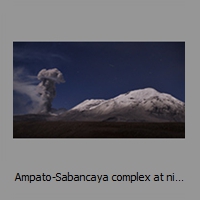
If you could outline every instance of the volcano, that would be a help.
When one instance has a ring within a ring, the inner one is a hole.
[[[146,88],[128,92],[107,100],[101,99],[94,99],[86,100],[69,110],[61,114],[58,118],[68,121],[101,121],[136,122],[185,122],[185,103],[177,99],[171,95],[165,93],[161,93],[152,88]]]

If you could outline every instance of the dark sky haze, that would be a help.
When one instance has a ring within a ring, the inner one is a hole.
[[[36,85],[40,82],[35,78],[41,69],[47,69],[56,68],[62,72],[66,83],[56,84],[56,96],[52,103],[52,107],[57,108],[65,108],[69,109],[87,99],[108,99],[129,91],[149,87],[153,88],[160,92],[168,93],[180,100],[185,102],[185,42],[13,42],[13,59],[14,85],[16,77],[22,81]],[[25,95],[14,91],[13,96],[13,110],[14,114],[20,114],[28,112],[25,108],[31,104],[30,99]]]

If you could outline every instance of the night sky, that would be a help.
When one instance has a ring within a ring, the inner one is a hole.
[[[13,68],[14,76],[19,69],[23,69],[21,76],[22,82],[28,80],[31,76],[32,84],[37,85],[38,83],[36,76],[41,69],[47,69],[56,68],[62,72],[66,83],[56,84],[56,96],[52,103],[52,107],[57,108],[64,108],[69,109],[87,99],[108,99],[129,91],[149,87],[153,88],[160,92],[168,93],[180,100],[185,102],[185,42],[13,42]],[[24,107],[30,104],[29,100],[27,96],[14,91],[13,96],[13,110],[14,114],[21,114],[26,112]]]

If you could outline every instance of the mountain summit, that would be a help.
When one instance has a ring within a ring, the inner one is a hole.
[[[96,99],[86,100],[73,108],[62,114],[60,116],[63,120],[72,121],[113,121],[136,122],[185,122],[185,103],[177,99],[169,94],[159,92],[152,88],[146,88],[128,92],[107,100],[101,99]]]

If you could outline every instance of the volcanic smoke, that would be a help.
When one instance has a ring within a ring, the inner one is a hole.
[[[52,69],[48,69],[50,70],[43,69],[38,73],[37,78],[41,81],[37,87],[39,96],[40,96],[41,100],[40,108],[39,113],[47,113],[51,111],[52,103],[53,100],[56,94],[56,87],[55,85],[60,83],[64,83],[65,81],[61,72],[56,68]]]

